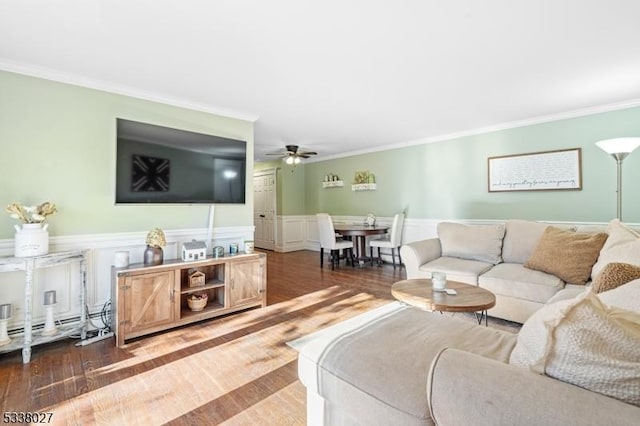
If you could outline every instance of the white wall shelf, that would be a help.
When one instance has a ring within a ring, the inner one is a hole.
[[[322,182],[323,189],[324,188],[344,187],[344,182],[340,180],[336,181],[334,181]]]
[[[364,184],[353,184],[352,187],[352,191],[372,191],[377,189],[376,184],[374,183],[368,183]]]

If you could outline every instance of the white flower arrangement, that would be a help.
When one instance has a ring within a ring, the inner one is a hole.
[[[6,212],[9,214],[11,218],[18,219],[21,223],[26,224],[43,223],[47,217],[57,212],[57,207],[52,202],[45,202],[37,206],[25,206],[21,203],[15,202],[10,204],[6,208]]]

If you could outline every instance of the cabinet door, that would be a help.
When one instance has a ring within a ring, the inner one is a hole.
[[[262,301],[264,306],[264,300],[266,280],[264,276],[264,260],[262,259],[253,259],[245,261],[239,261],[230,263],[230,271],[231,271],[229,283],[229,306],[232,307]]]
[[[127,277],[125,283],[125,289],[123,293],[124,300],[125,334],[132,334],[161,325],[173,322],[176,318],[176,304],[174,300],[174,292],[175,286],[174,271],[167,271]]]

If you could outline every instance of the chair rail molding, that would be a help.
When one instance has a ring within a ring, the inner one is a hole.
[[[307,250],[320,251],[317,224],[315,215],[309,215],[303,216],[298,215],[294,216],[277,216],[279,233],[283,237],[278,241],[276,251],[287,252],[306,249]],[[467,224],[488,224],[503,223],[507,220],[487,219],[427,219],[405,218],[403,229],[403,244],[430,238],[437,238],[437,225],[442,222],[453,222]],[[539,221],[552,225],[605,228],[609,222],[579,222],[557,221]],[[351,216],[331,215],[334,223],[346,223],[361,224],[364,216]],[[391,226],[394,217],[376,217],[376,223]],[[640,224],[625,223],[633,229],[640,230]],[[383,249],[382,256],[384,260],[390,259],[390,252],[385,253]]]
[[[111,270],[116,251],[129,251],[130,263],[142,263],[147,231],[134,232],[54,236],[50,237],[50,252],[87,249],[87,306],[91,314],[100,312],[103,306],[111,297]],[[183,243],[206,238],[207,228],[196,228],[194,229],[180,229],[164,231],[167,242],[164,252],[164,259],[179,259]],[[223,246],[227,252],[230,243],[237,243],[239,247],[244,247],[244,242],[254,240],[254,226],[215,227],[211,246]],[[23,298],[24,278],[21,272],[3,273],[3,297],[18,304]],[[70,266],[66,266],[64,271],[57,267],[40,270],[36,278],[38,282],[59,282],[61,274],[68,275]],[[59,300],[74,300],[78,292],[78,280],[64,280],[71,284],[58,292]],[[14,239],[0,239],[0,256],[14,256]],[[75,306],[74,309],[56,311],[56,319],[63,320],[80,316],[80,306]],[[40,296],[34,294],[34,325],[44,321],[44,313],[40,308]],[[20,314],[14,316],[16,320],[15,327],[21,324]],[[10,330],[13,324],[9,324]]]

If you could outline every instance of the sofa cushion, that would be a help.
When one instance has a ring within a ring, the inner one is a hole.
[[[517,263],[524,264],[531,255],[536,247],[545,229],[550,225],[538,222],[522,220],[507,220],[506,225],[505,236],[503,241],[502,258],[505,263]]]
[[[640,315],[634,312],[605,306],[593,292],[586,292],[576,298],[547,305],[534,314],[523,326],[519,334],[517,343],[510,357],[511,364],[529,368],[533,371],[636,405],[640,406]]]
[[[592,234],[567,231],[551,226],[549,226],[544,232],[534,252],[523,266],[555,275],[567,282],[574,284],[584,284],[589,280],[592,269],[607,238],[607,234],[603,233]]]
[[[614,289],[633,280],[640,278],[640,266],[630,265],[632,264],[614,262],[605,266],[593,282],[592,289],[595,294]]]
[[[553,275],[540,271],[529,269],[520,264],[508,263],[503,263],[495,266],[480,276],[478,280],[479,285],[495,294],[544,303],[564,287],[564,282],[559,278]]]
[[[574,298],[578,296],[586,291],[591,291],[590,284],[589,282],[587,285],[580,285],[566,284],[563,289],[559,291],[545,303],[549,304],[554,303],[560,301]]]
[[[407,308],[337,338],[325,349],[319,364],[319,394],[330,404],[340,404],[352,421],[357,420],[359,424],[402,425],[431,424],[426,390],[429,367],[436,355],[446,347],[465,350],[506,363],[516,340],[515,334],[480,326],[473,322],[412,308]]]
[[[505,228],[504,224],[479,225],[469,225],[447,222],[440,222],[437,227],[437,232],[442,248],[442,256],[455,257],[464,259],[475,260],[496,264],[502,261],[501,257],[502,244],[505,232]]]
[[[445,272],[447,280],[460,282],[474,285],[478,285],[478,276],[492,268],[494,264],[473,260],[469,260],[452,257],[440,257],[421,266],[420,270],[427,273],[438,272]]]
[[[617,219],[613,219],[608,225],[607,230],[608,238],[601,250],[597,261],[593,266],[591,273],[592,278],[595,279],[602,270],[608,263],[617,262],[627,263],[640,266],[640,234],[626,226]]]
[[[601,301],[608,305],[633,311],[640,314],[640,279],[637,279],[614,289],[597,294]]]

